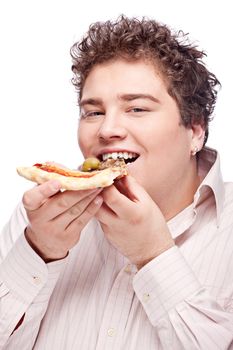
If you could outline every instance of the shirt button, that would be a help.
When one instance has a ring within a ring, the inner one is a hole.
[[[33,276],[33,281],[35,285],[38,285],[42,283],[42,281],[40,277],[38,276]]]
[[[108,336],[113,337],[115,334],[115,330],[113,328],[109,328],[107,332]]]
[[[147,293],[144,293],[143,296],[143,300],[145,303],[149,301],[150,297],[151,296]]]

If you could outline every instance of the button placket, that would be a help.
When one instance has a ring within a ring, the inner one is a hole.
[[[131,268],[130,264],[122,268],[118,275],[112,288],[110,293],[102,320],[101,330],[100,330],[98,343],[96,349],[97,350],[102,350],[115,349],[121,346],[123,330],[125,329],[126,322],[127,322],[134,294],[132,283],[133,274]],[[124,270],[130,266],[130,272],[127,272]]]

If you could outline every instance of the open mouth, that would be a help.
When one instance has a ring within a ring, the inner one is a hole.
[[[134,162],[139,156],[139,154],[131,152],[113,152],[111,153],[107,153],[103,154],[98,157],[101,161],[106,161],[108,159],[115,159],[113,160],[120,159],[124,159],[124,160],[126,164]]]

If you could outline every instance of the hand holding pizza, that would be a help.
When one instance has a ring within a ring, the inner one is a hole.
[[[104,189],[101,195],[104,201],[96,216],[99,221],[108,240],[125,256],[140,269],[143,266],[151,260],[174,245],[174,243],[166,223],[165,219],[160,210],[145,190],[137,183],[135,179],[130,176],[126,176],[118,181],[116,184]]]
[[[26,210],[29,221],[29,225],[26,230],[25,236],[32,247],[41,257],[46,262],[61,259],[67,255],[69,250],[79,241],[81,231],[91,218],[96,214],[102,203],[102,197],[98,195],[102,189],[83,190],[77,191],[68,191],[60,192],[61,184],[55,180],[50,180],[26,192],[23,197],[23,203]]]

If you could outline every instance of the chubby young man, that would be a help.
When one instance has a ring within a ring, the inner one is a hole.
[[[208,136],[208,127],[214,107],[219,83],[215,75],[208,71],[202,60],[204,53],[188,42],[184,34],[171,32],[168,27],[153,20],[122,17],[115,21],[93,24],[81,41],[71,48],[73,81],[77,89],[80,111],[78,142],[85,158],[94,156],[100,159],[122,158],[126,160],[129,174],[105,189],[74,191],[62,191],[59,182],[52,180],[28,190],[0,236],[1,265],[0,270],[0,296],[1,300],[0,349],[49,349],[126,350],[185,349],[233,349],[233,215],[233,184],[224,184],[221,176],[218,152],[205,146]]]

